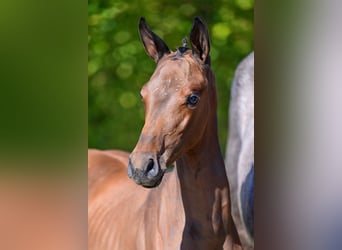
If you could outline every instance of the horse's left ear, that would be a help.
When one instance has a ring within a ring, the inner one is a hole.
[[[210,64],[210,42],[208,30],[206,25],[199,17],[195,17],[192,29],[190,35],[190,39],[192,47],[193,53],[195,55],[204,63],[206,64]]]
[[[139,23],[139,31],[140,37],[143,43],[145,50],[150,57],[156,62],[158,62],[165,54],[169,54],[170,52],[169,48],[163,40],[153,32],[151,31],[143,17],[141,17]]]

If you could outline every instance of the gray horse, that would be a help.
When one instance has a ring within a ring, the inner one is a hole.
[[[227,144],[226,159],[226,169],[230,184],[232,207],[232,214],[244,249],[254,249],[254,51],[239,64],[236,70],[231,91],[231,98],[229,114],[229,136]]]

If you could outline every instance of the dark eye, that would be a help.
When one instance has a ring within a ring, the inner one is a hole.
[[[193,94],[189,95],[186,102],[189,108],[194,108],[198,102],[200,98],[198,94]]]

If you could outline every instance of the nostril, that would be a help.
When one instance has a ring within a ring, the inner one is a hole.
[[[152,178],[156,176],[157,176],[158,172],[158,166],[155,164],[154,163],[153,159],[149,159],[149,160],[146,167],[145,172],[148,178]]]
[[[153,169],[154,163],[153,159],[149,159],[149,160],[146,166],[146,170],[145,168],[146,172],[152,171],[151,170]]]

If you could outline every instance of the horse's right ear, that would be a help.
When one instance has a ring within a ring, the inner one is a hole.
[[[143,17],[141,17],[139,23],[139,32],[141,40],[143,43],[145,50],[150,57],[157,63],[165,54],[169,54],[170,52],[169,48],[168,47],[163,40],[156,35],[156,34],[151,31]]]

